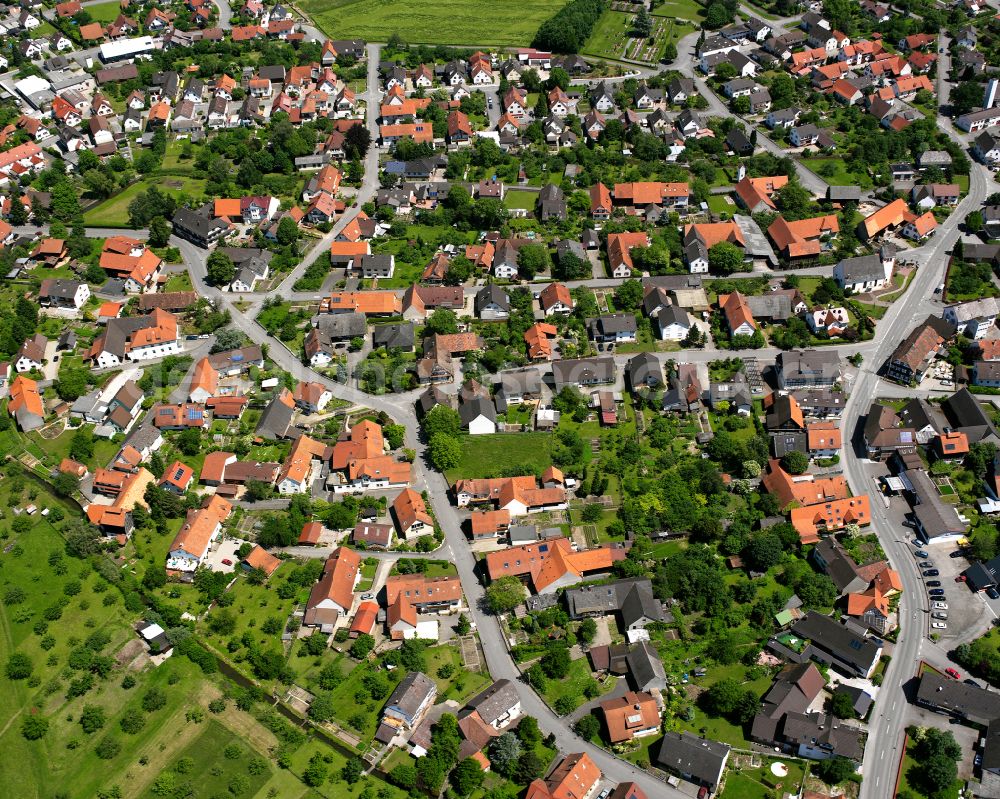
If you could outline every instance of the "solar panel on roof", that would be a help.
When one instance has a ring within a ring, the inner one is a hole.
[[[913,439],[912,433],[908,431],[900,431],[900,438],[901,442],[906,443],[912,443]]]
[[[539,552],[547,552],[548,548],[548,544],[543,544],[539,546]]]

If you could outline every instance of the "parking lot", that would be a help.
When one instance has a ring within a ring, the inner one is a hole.
[[[965,583],[955,580],[969,564],[965,556],[951,557],[958,549],[956,541],[930,543],[919,547],[930,555],[927,559],[940,574],[935,577],[924,577],[924,583],[935,580],[941,583],[940,588],[946,593],[940,600],[948,605],[947,611],[932,608],[932,612],[947,612],[947,620],[928,618],[928,624],[939,622],[947,624],[947,628],[929,630],[939,635],[943,646],[950,648],[974,639],[990,628],[997,615],[996,601],[992,601],[984,594],[971,592]],[[914,554],[919,548],[911,544],[910,551]],[[919,562],[926,560],[914,557]],[[921,568],[921,573],[927,569]]]

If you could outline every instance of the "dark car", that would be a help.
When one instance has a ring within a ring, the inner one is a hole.
[[[933,588],[928,591],[929,596],[937,597],[944,596],[945,592],[943,588]]]
[[[981,685],[974,680],[970,678],[966,678],[963,682],[969,685],[977,688],[981,688]]]
[[[960,549],[950,552],[949,557],[952,558],[958,558],[964,556],[964,552]]]
[[[1000,593],[995,588],[991,586],[986,589],[987,596],[991,599],[1000,599]]]
[[[929,557],[929,553],[924,550],[917,550],[914,555],[919,558],[925,559]]]
[[[930,560],[926,560],[918,563],[919,568],[934,568],[934,563]]]
[[[942,583],[938,580],[931,580],[925,583],[927,587],[934,588],[941,587]]]
[[[931,568],[933,569],[928,569],[923,571],[923,577],[936,577],[940,574],[939,570]]]

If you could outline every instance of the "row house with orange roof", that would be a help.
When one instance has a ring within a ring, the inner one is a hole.
[[[521,476],[501,478],[469,479],[458,480],[453,487],[453,492],[458,508],[473,505],[490,504],[499,509],[507,509],[512,517],[550,510],[558,510],[566,508],[567,500],[565,488],[561,485],[554,485],[550,487],[539,487],[535,476]]]
[[[619,545],[611,544],[589,550],[575,551],[570,540],[565,537],[546,541],[518,545],[486,553],[486,570],[491,582],[506,576],[513,576],[525,583],[536,594],[551,593],[579,582],[587,576],[610,571],[615,563],[625,557],[625,549]]]
[[[641,213],[650,206],[660,208],[685,210],[688,206],[691,194],[689,184],[681,182],[648,182],[616,183],[613,193],[613,205],[625,208],[628,213]]]

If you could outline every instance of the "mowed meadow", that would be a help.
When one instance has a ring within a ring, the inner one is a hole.
[[[393,34],[399,34],[407,43],[420,44],[528,46],[542,22],[566,4],[563,0],[438,0],[429,3],[422,0],[305,0],[299,5],[329,37],[341,39],[357,37],[372,41],[386,42]]]

